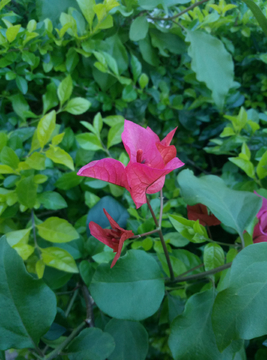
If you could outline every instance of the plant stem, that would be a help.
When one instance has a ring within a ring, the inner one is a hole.
[[[193,268],[192,268],[185,272],[179,275],[179,277],[183,276],[198,269],[202,267],[204,267],[204,263],[203,263],[199,265],[198,265]]]
[[[32,227],[33,231],[33,235],[35,247],[37,250],[39,254],[40,259],[41,257],[41,252],[38,245],[36,235],[36,229],[35,225],[34,212],[32,208],[31,213]]]
[[[156,217],[154,212],[149,201],[148,196],[147,199],[147,203],[152,216],[154,220],[155,224],[158,229],[158,232],[161,242],[164,252],[167,262],[170,274],[170,277],[173,282],[174,279],[174,274],[170,259],[166,245],[164,239],[161,228],[159,228],[159,224]]]
[[[189,11],[202,4],[208,1],[209,0],[202,0],[190,6],[176,15],[175,15],[171,17],[162,18],[160,17],[154,17],[148,16],[150,19],[155,20],[161,20],[166,21],[175,19],[181,16]]]
[[[245,247],[245,243],[244,239],[243,234],[240,234],[240,237],[243,250]]]
[[[69,317],[68,316],[75,301],[79,291],[79,288],[75,290],[67,308],[65,312],[65,317]]]
[[[151,234],[159,232],[159,230],[157,229],[155,230],[154,230],[144,233],[137,235],[134,236],[130,238],[131,239],[129,240],[134,239],[140,238],[144,236],[151,235]]]
[[[71,341],[86,325],[86,324],[87,323],[83,322],[75,329],[72,332],[69,336],[69,337],[64,340],[59,346],[44,358],[44,360],[50,360],[54,358],[55,357],[60,354],[60,353]]]
[[[159,228],[161,228],[162,219],[163,213],[163,198],[164,200],[162,189],[160,191],[160,208],[159,223]]]
[[[179,276],[175,278],[172,282],[174,283],[188,281],[198,279],[221,272],[221,271],[231,267],[232,263],[231,262],[223,265],[214,269],[202,273],[186,276]]]
[[[93,304],[91,296],[88,289],[86,285],[83,285],[82,288],[83,295],[85,300],[87,312],[86,314],[86,318],[85,322],[91,327],[94,327],[94,321],[93,310],[92,306]]]
[[[205,240],[212,243],[216,243],[223,246],[233,247],[235,248],[239,246],[238,244],[231,244],[225,243],[218,241],[213,240],[205,238]]]

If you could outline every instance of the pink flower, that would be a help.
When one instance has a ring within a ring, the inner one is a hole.
[[[260,210],[257,215],[257,217],[259,220],[259,222],[255,225],[253,235],[253,242],[256,243],[263,242],[267,242],[267,199],[261,196],[254,191],[255,194],[261,197],[262,197],[263,201],[262,206]]]
[[[209,216],[207,207],[204,205],[199,203],[193,206],[191,206],[187,205],[188,219],[191,220],[199,220],[200,224],[204,226],[212,226],[219,225],[221,222],[212,214],[210,214]]]
[[[109,221],[112,229],[104,229],[99,225],[92,221],[89,224],[91,235],[106,245],[113,249],[116,254],[111,264],[111,268],[114,266],[121,254],[122,247],[125,240],[130,238],[134,235],[132,231],[126,230],[120,227],[113,218],[109,215],[105,209],[103,210]]]
[[[148,127],[146,129],[130,121],[125,120],[124,130],[122,134],[122,140],[125,148],[131,160],[126,167],[120,162],[116,160],[108,158],[92,162],[86,165],[79,170],[78,175],[90,177],[106,181],[126,188],[131,194],[132,198],[135,203],[137,208],[146,203],[146,193],[151,194],[158,192],[162,189],[165,181],[165,175],[185,164],[176,157],[176,149],[170,143],[175,133],[176,129],[172,130],[161,142],[157,135]]]

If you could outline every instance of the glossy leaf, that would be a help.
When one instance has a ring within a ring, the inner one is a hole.
[[[76,136],[76,138],[79,144],[82,148],[86,150],[90,150],[94,151],[95,150],[99,150],[103,148],[101,142],[95,134],[87,133],[83,133],[85,134],[80,134]]]
[[[0,322],[1,335],[0,342],[0,349],[4,350],[12,348],[22,349],[27,347],[34,348],[38,344],[40,337],[44,335],[52,324],[56,314],[56,298],[54,294],[42,280],[35,280],[26,270],[23,261],[17,253],[7,243],[3,236],[0,242],[0,252],[1,260],[0,275],[1,279],[0,314],[1,319]]]
[[[66,220],[65,219],[61,219],[57,217],[51,217],[47,219],[42,223],[36,226],[41,237],[48,241],[56,243],[62,243],[69,242],[78,238],[79,238],[79,235],[72,225]]]
[[[67,204],[65,200],[59,193],[50,191],[46,191],[48,192],[44,192],[38,196],[38,199],[41,204],[47,209],[52,210],[57,210],[62,209],[67,207]]]
[[[160,269],[155,260],[149,255],[142,251],[136,250],[130,250],[124,257],[119,259],[112,270],[109,264],[101,264],[97,269],[93,277],[90,287],[91,294],[99,308],[110,316],[118,319],[133,320],[142,320],[152,315],[157,311],[164,296],[164,283]]]
[[[83,98],[79,97],[77,97],[68,101],[68,102],[65,108],[64,107],[64,111],[66,111],[74,115],[77,115],[82,114],[87,111],[90,107],[91,103],[87,100]]]
[[[39,122],[37,128],[37,137],[41,147],[43,148],[47,143],[49,141],[54,130],[56,125],[56,112],[53,110],[44,116]]]
[[[204,259],[205,270],[207,271],[215,268],[220,266],[224,264],[225,257],[224,252],[221,246],[215,243],[210,243],[205,246],[203,259]]]
[[[76,264],[75,261],[71,255],[65,250],[61,248],[55,247],[48,247],[44,249],[40,249],[41,251],[42,256],[42,260],[45,265],[50,266],[59,270],[72,273],[77,273],[79,272]]]
[[[26,160],[26,164],[30,166],[32,168],[36,170],[44,170],[45,168],[45,157],[44,155],[37,152],[35,152],[29,156]]]
[[[195,177],[191,171],[187,170],[183,170],[178,176],[178,181],[181,188],[183,198],[189,205],[193,205],[197,203],[201,203],[207,206],[216,217],[224,224],[234,229],[240,234],[242,235],[244,230],[252,221],[258,212],[261,206],[261,199],[254,194],[246,192],[229,189],[221,178],[211,175],[204,176],[200,178]]]
[[[73,89],[72,79],[70,75],[69,75],[63,80],[62,80],[59,86],[57,91],[58,97],[60,101],[61,106],[69,99],[72,93]]]
[[[74,166],[72,157],[64,150],[59,147],[53,146],[53,145],[49,147],[49,148],[45,153],[45,155],[55,163],[63,164],[64,165],[72,170],[74,170]]]

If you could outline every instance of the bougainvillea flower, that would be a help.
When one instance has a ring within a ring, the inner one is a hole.
[[[135,203],[137,208],[146,203],[146,193],[150,194],[155,193],[161,190],[165,181],[165,175],[185,164],[176,157],[176,148],[170,144],[175,133],[176,129],[172,130],[161,142],[157,135],[148,127],[146,129],[130,121],[125,120],[124,129],[122,136],[122,140],[125,148],[130,158],[129,164],[125,167],[120,161],[108,158],[92,162],[86,165],[79,170],[78,175],[90,177],[109,182],[126,188],[131,194],[132,198]]]
[[[263,242],[267,242],[267,199],[254,192],[257,195],[261,197],[262,197],[263,201],[262,206],[257,215],[257,217],[259,220],[259,222],[255,225],[253,233],[253,242],[256,243]]]
[[[204,226],[212,226],[219,225],[221,222],[212,214],[208,214],[208,210],[206,206],[200,203],[193,206],[191,206],[187,205],[188,219],[191,220],[195,220],[193,221],[199,220],[200,224]]]
[[[91,235],[114,250],[112,251],[117,253],[116,254],[111,264],[111,268],[114,266],[121,254],[122,249],[124,241],[134,236],[133,232],[129,230],[126,230],[120,227],[114,219],[109,215],[105,209],[103,210],[109,221],[112,229],[104,229],[93,221],[92,220],[89,224]]]

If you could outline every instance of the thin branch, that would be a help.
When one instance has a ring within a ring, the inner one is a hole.
[[[240,234],[240,237],[243,250],[245,247],[245,243],[244,239],[243,234]]]
[[[163,198],[164,200],[162,189],[160,191],[160,208],[159,223],[159,227],[161,228],[162,219],[163,213]]]
[[[50,360],[59,355],[60,353],[72,340],[86,325],[86,322],[82,322],[77,328],[73,330],[69,337],[64,340],[59,346],[44,358],[44,360]]]
[[[65,312],[65,317],[69,317],[68,316],[75,301],[79,291],[79,288],[77,288],[74,292],[73,296],[71,298],[68,306]]]
[[[210,0],[202,0],[194,4],[177,14],[171,17],[167,17],[163,18],[159,17],[153,17],[149,16],[147,17],[153,20],[166,21],[175,19],[181,16],[189,11],[202,4]]]
[[[83,285],[82,288],[82,292],[85,300],[86,306],[86,310],[87,310],[86,314],[86,318],[85,322],[90,326],[88,327],[94,327],[94,322],[93,307],[93,303],[92,298],[86,285]]]
[[[192,272],[202,267],[204,267],[204,263],[203,263],[199,265],[198,265],[193,268],[192,268],[189,270],[179,275],[179,277],[181,277],[187,275],[187,274]]]
[[[146,236],[150,235],[154,233],[158,233],[160,231],[157,229],[155,230],[154,230],[144,233],[137,235],[134,236],[129,239],[129,240],[134,239],[140,238]]]
[[[188,281],[198,279],[211,275],[215,274],[231,267],[232,263],[233,262],[231,262],[223,265],[214,269],[202,273],[186,276],[179,276],[175,278],[172,282],[173,283]]]
[[[159,224],[156,217],[154,212],[149,201],[148,196],[147,198],[147,203],[150,211],[155,223],[156,227],[158,228],[158,232],[161,242],[164,252],[168,266],[170,274],[170,277],[173,282],[174,279],[174,274],[170,259],[166,245],[166,243],[165,243],[161,228],[159,228]]]

